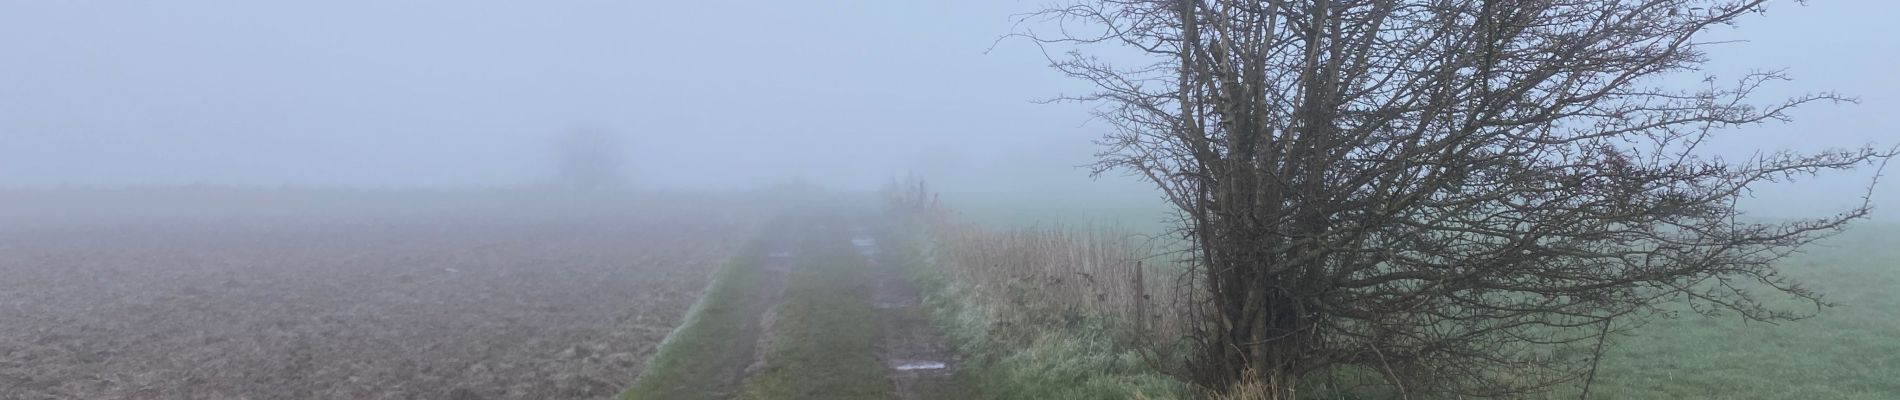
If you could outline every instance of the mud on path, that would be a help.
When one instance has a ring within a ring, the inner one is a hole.
[[[878,353],[894,386],[894,397],[907,400],[966,398],[953,377],[959,365],[955,351],[949,347],[947,340],[925,316],[921,307],[921,291],[899,266],[889,262],[880,262],[880,247],[876,236],[868,228],[852,228],[852,242],[869,264],[873,283],[872,302],[877,311],[880,334]]]

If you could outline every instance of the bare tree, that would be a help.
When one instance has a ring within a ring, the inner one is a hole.
[[[1096,173],[1120,169],[1152,180],[1178,210],[1190,250],[1198,327],[1188,336],[1196,351],[1181,373],[1209,391],[1225,391],[1242,382],[1265,383],[1270,397],[1291,397],[1295,385],[1347,370],[1377,375],[1387,391],[1478,396],[1518,396],[1591,376],[1605,338],[1657,314],[1664,303],[1685,301],[1700,311],[1727,310],[1755,320],[1793,319],[1802,315],[1765,306],[1760,294],[1788,295],[1822,305],[1821,297],[1777,275],[1775,261],[1869,213],[1867,201],[1838,215],[1785,222],[1750,222],[1733,205],[1751,186],[1883,163],[1895,153],[1866,146],[1811,153],[1774,152],[1737,160],[1710,156],[1697,147],[1727,128],[1787,119],[1790,108],[1809,103],[1852,101],[1829,92],[1759,103],[1750,92],[1786,77],[1778,70],[1672,88],[1664,77],[1698,70],[1708,43],[1695,36],[1762,9],[1762,0],[1083,0],[1036,14],[1063,28],[1056,34],[1028,31],[1021,34],[1047,46],[1121,45],[1147,55],[1152,64],[1118,65],[1078,52],[1052,59],[1057,70],[1098,85],[1099,92],[1064,99],[1099,103],[1098,117],[1117,128],[1104,138]]]
[[[582,190],[596,190],[625,184],[625,149],[617,138],[603,131],[583,129],[574,131],[560,138],[557,144],[557,168],[562,183],[572,188]]]

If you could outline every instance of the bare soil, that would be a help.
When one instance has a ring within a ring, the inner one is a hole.
[[[630,384],[658,343],[674,328],[713,272],[751,233],[752,224],[715,213],[671,213],[497,217],[483,214],[407,216],[391,218],[179,218],[0,225],[0,399],[523,399],[608,398]]]

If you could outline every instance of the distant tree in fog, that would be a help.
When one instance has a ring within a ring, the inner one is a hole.
[[[570,188],[580,190],[595,190],[615,187],[625,184],[625,175],[626,153],[617,137],[603,131],[583,129],[574,131],[560,138],[557,144],[557,165],[560,183]]]

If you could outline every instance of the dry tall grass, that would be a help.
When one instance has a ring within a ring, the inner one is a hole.
[[[994,312],[1010,314],[991,319],[1000,323],[1052,317],[1071,319],[1096,318],[1130,328],[1144,338],[1168,342],[1185,332],[1184,292],[1179,267],[1150,257],[1150,249],[1137,244],[1133,234],[1113,227],[1066,225],[1000,229],[958,219],[938,202],[920,180],[894,184],[885,192],[892,208],[922,221],[932,240],[932,255],[954,278],[994,304]]]
[[[928,227],[937,247],[935,253],[947,270],[986,298],[999,300],[1004,312],[1047,316],[1050,311],[1063,318],[1101,317],[1112,323],[1121,323],[1148,338],[1168,338],[1183,332],[1183,313],[1175,311],[1178,304],[1176,274],[1145,261],[1146,251],[1130,242],[1130,235],[1116,229],[1088,226],[1056,226],[1036,228],[996,229],[942,217]]]

